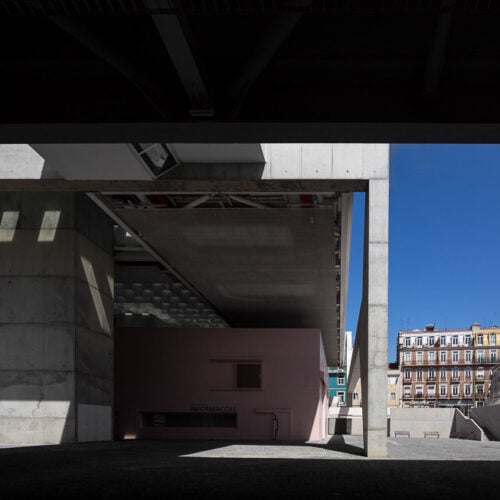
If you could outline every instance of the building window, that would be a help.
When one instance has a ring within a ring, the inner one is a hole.
[[[416,386],[416,397],[423,397],[423,386]]]
[[[435,385],[429,385],[427,389],[428,395],[429,396],[435,396]]]
[[[423,352],[419,351],[418,353],[417,351],[417,361],[418,363],[422,363],[423,361]]]
[[[459,386],[457,384],[453,384],[452,387],[452,395],[454,396],[458,396],[459,392]]]
[[[497,354],[496,350],[492,350],[490,353],[490,361],[494,363],[496,363],[497,359]]]
[[[417,380],[422,380],[422,368],[417,368]]]
[[[452,361],[454,362],[458,362],[458,353],[459,355],[458,351],[453,351],[452,354]]]
[[[345,392],[343,391],[338,391],[337,394],[338,400],[339,398],[339,403],[340,405],[344,405],[345,403]]]
[[[483,384],[479,384],[476,386],[476,390],[478,394],[484,394],[484,386]]]
[[[484,368],[482,367],[478,367],[476,374],[477,378],[479,379],[483,379],[484,377]]]
[[[435,362],[435,353],[436,355],[435,351],[430,351],[429,354],[429,362]]]
[[[404,374],[405,379],[410,379],[411,377],[411,370],[409,369],[405,369]]]
[[[470,379],[471,377],[471,369],[470,367],[466,367],[465,370],[465,378]]]
[[[404,389],[404,395],[405,397],[409,397],[411,393],[411,387],[409,386],[405,386]]]
[[[471,336],[472,335],[469,334],[465,335],[464,340],[465,345],[470,345],[471,343]]]
[[[411,345],[411,337],[405,337],[405,345],[406,347],[410,347]]]
[[[482,350],[477,352],[477,362],[481,362],[480,363],[484,362],[484,350],[483,352]]]
[[[411,361],[411,353],[409,352],[405,352],[405,363],[410,363]]]
[[[471,386],[470,384],[466,384],[464,387],[465,394],[466,396],[470,396],[471,394]]]
[[[396,400],[396,394],[395,392],[391,392],[390,395],[390,399],[392,400]]]
[[[435,337],[433,336],[429,336],[428,339],[428,344],[429,346],[433,346],[435,342]]]
[[[433,368],[429,368],[429,372],[428,373],[429,379],[434,379],[435,377],[435,369]]]
[[[452,338],[452,345],[457,346],[458,344],[458,335],[453,335]]]
[[[358,400],[359,398],[359,393],[355,392],[353,394],[353,400]]]
[[[392,386],[393,385],[397,384],[398,378],[398,376],[389,376],[389,382]]]
[[[458,379],[459,377],[459,371],[457,367],[454,367],[452,371],[452,375],[453,379]]]
[[[236,389],[250,390],[254,390],[261,389],[261,362],[235,362],[236,372]]]
[[[416,338],[416,345],[418,346],[422,346],[423,343],[422,338],[421,336],[420,336]]]
[[[445,385],[440,385],[440,394],[441,396],[445,396],[447,392],[447,386]]]
[[[483,334],[477,334],[477,345],[483,345]]]
[[[496,345],[496,334],[492,333],[489,336],[489,345],[494,346],[492,345]]]
[[[471,361],[472,357],[472,351],[465,351],[465,361]]]
[[[443,367],[440,371],[440,379],[442,380],[446,380],[446,369],[444,368]]]
[[[445,346],[446,344],[446,337],[447,336],[443,335],[441,336],[440,337],[440,345]]]
[[[446,362],[446,357],[447,359],[446,353],[447,355],[446,351],[440,351],[440,361],[442,362]]]

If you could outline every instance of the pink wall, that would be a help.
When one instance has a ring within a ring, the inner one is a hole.
[[[327,369],[320,331],[313,329],[158,329],[124,328],[115,330],[115,406],[119,437],[148,438],[243,439],[267,440],[273,438],[273,420],[269,412],[274,412],[279,419],[278,440],[317,440],[326,436],[326,421],[328,408],[327,389]],[[143,411],[166,412],[207,412],[206,406],[217,407],[211,411],[237,412],[237,427],[145,427],[140,424],[139,413]],[[262,390],[234,390],[232,363],[228,361],[261,360],[262,374]]]

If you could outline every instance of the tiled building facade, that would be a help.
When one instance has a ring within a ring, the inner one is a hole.
[[[466,410],[471,407],[482,406],[489,393],[492,368],[497,364],[500,353],[500,327],[482,328],[475,322],[469,329],[453,330],[435,330],[433,325],[427,325],[425,330],[400,331],[398,335],[398,360],[401,370],[403,389],[403,406],[412,407],[460,407]]]

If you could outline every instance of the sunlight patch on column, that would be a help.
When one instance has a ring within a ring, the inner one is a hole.
[[[9,242],[13,241],[14,236],[18,221],[19,217],[19,211],[4,211],[1,218],[0,223],[0,242]]]
[[[51,211],[46,210],[44,213],[38,237],[37,242],[50,242],[54,241],[60,218],[61,210]]]
[[[81,260],[84,271],[89,287],[100,326],[105,332],[110,334],[111,330],[102,297],[98,287],[93,265],[85,256],[81,256]]]

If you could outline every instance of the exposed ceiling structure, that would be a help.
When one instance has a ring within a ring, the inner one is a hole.
[[[326,354],[330,364],[336,364],[342,340],[340,332],[341,236],[341,196],[334,193],[329,195],[307,194],[200,194],[158,193],[151,195],[131,193],[106,195],[106,204],[126,226],[140,231],[140,236],[169,266],[180,280],[163,268],[164,279],[160,280],[158,268],[152,269],[143,250],[122,232],[118,236],[115,252],[118,270],[115,313],[130,316],[125,321],[135,321],[132,315],[152,316],[170,326],[222,326],[226,323],[232,327],[265,327],[318,328],[322,330]],[[138,267],[142,262],[150,266],[144,274]]]
[[[187,328],[192,327],[213,328],[228,326],[217,310],[202,297],[181,277],[170,269],[165,267],[159,262],[124,229],[116,224],[114,234],[114,258],[115,262],[114,293],[115,325],[129,327],[133,326],[150,327],[176,327]]]
[[[0,129],[3,142],[130,142],[174,142],[239,140],[243,142],[317,138],[361,142],[411,140],[419,141],[452,140],[488,141],[499,135],[500,101],[497,97],[500,80],[500,39],[498,35],[500,12],[495,2],[479,0],[375,0],[361,1],[339,0],[208,0],[74,0],[68,1],[0,0],[0,51],[2,110]],[[329,124],[327,127],[291,127],[286,124]]]

